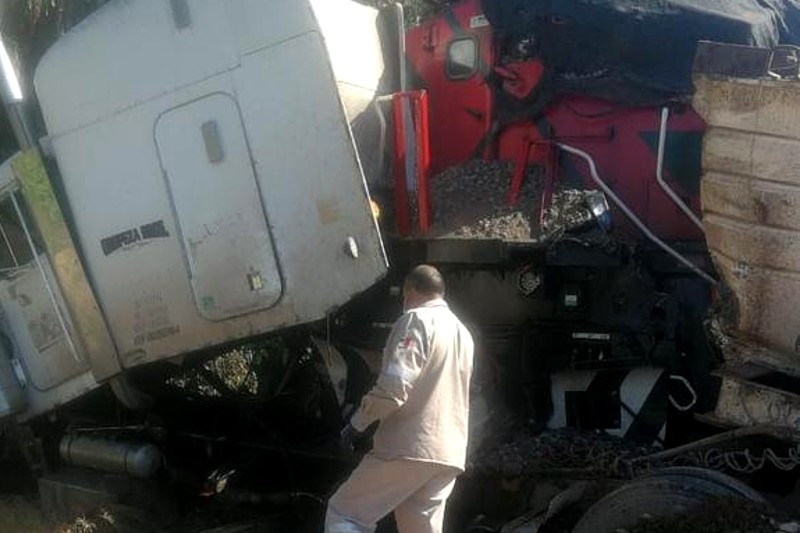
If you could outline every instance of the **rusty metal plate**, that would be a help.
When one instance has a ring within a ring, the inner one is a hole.
[[[763,385],[724,372],[719,375],[721,382],[717,403],[712,415],[717,419],[735,426],[745,426],[772,425],[781,427],[800,428],[800,396],[792,393]]]

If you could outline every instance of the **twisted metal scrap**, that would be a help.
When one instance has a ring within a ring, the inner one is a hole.
[[[618,438],[609,436],[603,433],[581,432],[575,430],[565,429],[533,435],[519,433],[500,445],[481,450],[472,465],[472,470],[480,473],[499,474],[506,477],[560,475],[569,475],[577,477],[603,477],[628,478],[633,476],[632,459],[655,451],[655,448],[636,446]]]
[[[766,466],[770,465],[782,471],[789,472],[800,466],[800,445],[796,445],[787,451],[785,455],[780,455],[771,448],[765,448],[756,453],[750,448],[726,451],[714,448],[707,450],[702,457],[702,466],[716,470],[728,470],[742,474],[751,474],[761,470]]]
[[[672,449],[657,451],[652,447],[633,446],[621,439],[598,433],[561,430],[534,435],[516,434],[512,439],[494,448],[482,450],[471,466],[473,472],[513,477],[564,476],[578,478],[632,479],[653,470],[670,466],[694,466],[743,474],[751,474],[769,465],[784,471],[790,471],[800,466],[800,434],[789,429],[765,426],[734,430]],[[756,451],[748,447],[734,448],[725,446],[740,439],[753,436],[768,436],[795,443],[785,454],[779,454],[774,448],[764,447]]]
[[[769,465],[783,471],[790,471],[800,466],[800,433],[790,428],[762,425],[733,430],[679,447],[636,459],[634,466],[643,468],[661,466],[678,461],[720,471],[726,470],[742,474],[750,474],[758,471]],[[754,436],[766,436],[789,443],[793,443],[783,455],[776,452],[774,448],[764,447],[755,452],[750,446],[734,449],[721,447],[740,439]]]

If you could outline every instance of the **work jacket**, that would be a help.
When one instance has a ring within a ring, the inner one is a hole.
[[[378,420],[380,424],[374,436],[373,455],[385,459],[403,458],[452,466],[464,470],[468,437],[469,398],[470,382],[473,365],[474,344],[470,333],[442,299],[435,299],[404,313],[393,327],[384,351],[381,372],[373,389],[366,395],[350,422],[356,430],[363,431]]]

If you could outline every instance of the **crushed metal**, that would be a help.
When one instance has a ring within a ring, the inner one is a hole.
[[[543,212],[541,231],[543,240],[553,240],[571,231],[579,230],[595,223],[595,217],[588,205],[587,200],[591,191],[572,189],[565,189],[554,193],[551,205]]]

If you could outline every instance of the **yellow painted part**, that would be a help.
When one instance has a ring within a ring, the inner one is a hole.
[[[76,347],[83,352],[89,362],[95,379],[101,381],[120,372],[121,368],[111,335],[78,256],[76,248],[69,232],[45,167],[37,150],[30,150],[16,155],[10,164],[51,262],[54,273],[78,336]]]

